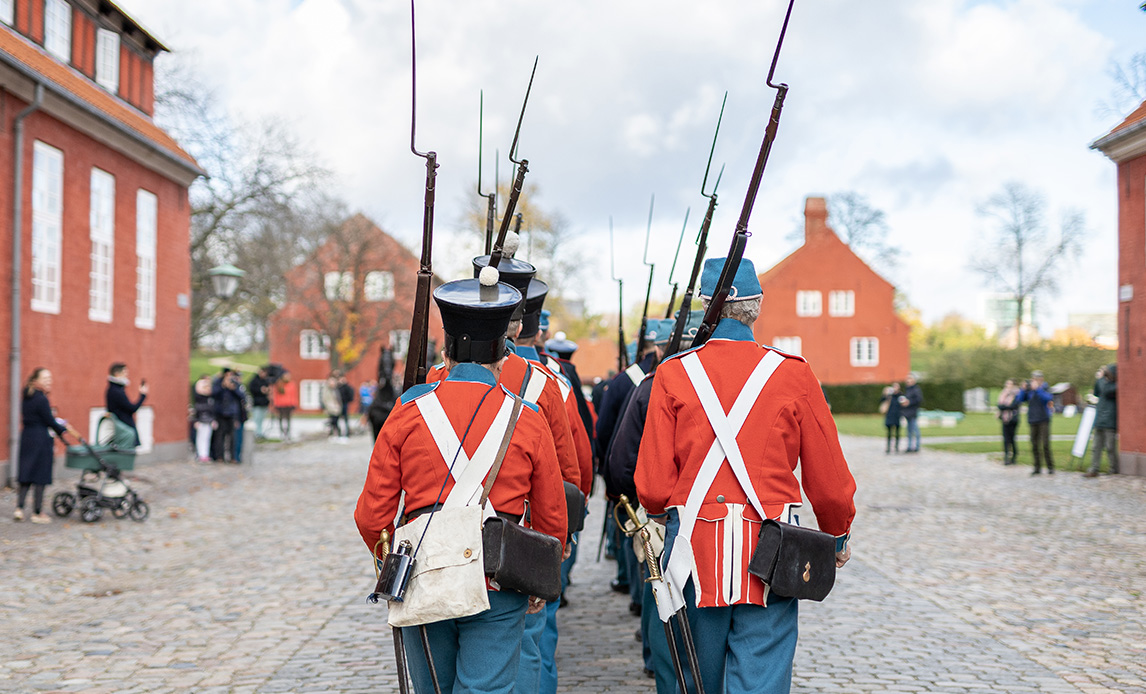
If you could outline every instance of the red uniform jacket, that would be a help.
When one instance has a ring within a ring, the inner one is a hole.
[[[368,475],[355,512],[355,519],[363,539],[372,552],[382,530],[393,532],[401,492],[405,492],[405,509],[411,510],[433,505],[436,500],[445,501],[453,487],[453,478],[448,474],[449,462],[444,460],[413,400],[432,391],[436,394],[458,438],[466,435],[462,445],[467,455],[473,456],[503,403],[504,389],[498,387],[487,397],[466,434],[466,428],[484,395],[494,386],[492,376],[487,370],[489,383],[450,379],[434,386],[420,386],[407,392],[395,407],[381,430],[370,460]],[[551,435],[545,421],[538,412],[527,406],[522,409],[501,468],[491,490],[488,501],[496,511],[519,515],[524,513],[526,499],[530,506],[531,527],[564,541],[567,533],[566,502]],[[464,364],[467,369],[485,369],[477,365]]]
[[[575,483],[586,496],[590,494],[593,478],[593,470],[592,447],[587,433],[584,427],[579,425],[582,420],[571,384],[565,376],[554,370],[560,367],[555,363],[551,366],[540,359],[533,359],[532,355],[541,356],[531,347],[529,351],[522,351],[522,356],[532,365],[542,370],[558,387],[559,394],[563,399],[564,408],[570,427],[571,435],[580,469],[580,481]]]
[[[808,364],[799,357],[784,358],[754,403],[737,439],[754,489],[768,517],[778,518],[787,504],[801,504],[800,484],[793,471],[801,461],[803,488],[812,505],[821,530],[840,537],[848,533],[855,511],[853,500],[855,484],[840,447],[836,427],[817,380]],[[639,499],[650,514],[662,514],[670,507],[684,507],[703,460],[716,437],[678,355],[659,365],[650,400],[635,475]],[[695,576],[701,607],[743,603],[764,604],[764,583],[747,574],[747,565],[758,538],[760,519],[725,459],[703,502],[691,540],[696,565]],[[705,346],[693,351],[698,356],[726,414],[751,372],[767,350],[750,341],[752,332],[737,322],[725,319]],[[743,516],[743,528],[725,528],[725,519]],[[744,586],[748,589],[727,590],[728,585]]]

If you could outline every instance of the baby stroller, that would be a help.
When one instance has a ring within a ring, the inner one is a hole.
[[[57,516],[65,517],[78,507],[81,520],[88,523],[98,521],[105,509],[109,509],[118,519],[127,516],[137,521],[143,521],[149,516],[149,507],[121,477],[121,470],[132,470],[134,466],[134,432],[113,417],[105,414],[97,427],[97,447],[80,436],[80,445],[69,445],[66,450],[66,467],[83,470],[75,493],[60,492],[53,496],[52,507]]]

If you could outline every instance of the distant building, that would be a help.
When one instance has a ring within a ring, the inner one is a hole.
[[[990,293],[983,293],[981,297],[983,324],[986,329],[988,338],[996,338],[1008,331],[1012,332],[1019,321],[1019,302],[1015,296],[1010,294]],[[1028,296],[1022,301],[1021,324],[1024,328],[1023,333],[1024,341],[1028,332],[1025,328],[1030,327],[1037,336],[1037,325],[1034,319],[1036,313],[1034,297]]]
[[[53,406],[79,430],[91,433],[91,425],[103,409],[108,365],[118,360],[129,364],[133,386],[146,376],[152,391],[137,419],[144,450],[171,456],[185,449],[187,437],[190,281],[188,186],[203,173],[193,158],[153,122],[153,60],[167,47],[110,0],[0,0],[0,215],[17,234],[6,234],[0,252],[5,298],[0,303],[0,342],[11,349],[13,330],[19,329],[17,357],[20,383],[10,383],[7,368],[0,377],[10,395],[35,366],[43,366],[54,372]],[[19,434],[9,428],[9,398],[4,398],[0,429],[8,442]],[[10,277],[19,272],[18,322],[13,320]],[[14,242],[19,241],[19,257],[13,264]]]
[[[1117,164],[1117,196],[1119,208],[1119,257],[1118,266],[1119,292],[1117,361],[1119,368],[1119,424],[1122,472],[1146,476],[1146,421],[1141,414],[1146,408],[1146,326],[1142,319],[1146,312],[1146,187],[1143,183],[1146,179],[1146,101],[1139,107],[1111,131],[1093,143],[1091,147],[1100,151]]]
[[[324,243],[309,260],[287,273],[288,298],[284,306],[270,318],[270,361],[282,364],[299,386],[301,411],[321,410],[319,394],[322,383],[340,361],[339,352],[355,361],[346,375],[356,391],[361,382],[376,379],[381,347],[393,349],[396,365],[393,383],[400,393],[414,305],[419,258],[360,213],[346,221],[340,230]],[[431,299],[429,336],[432,365],[445,342],[437,306]],[[434,276],[431,287],[438,287],[442,281]]]
[[[759,277],[764,292],[761,313],[754,330],[757,341],[807,358],[818,378],[825,384],[880,383],[902,379],[910,369],[909,327],[896,313],[894,306],[895,287],[874,271],[845,244],[827,224],[828,213],[825,198],[811,197],[806,200],[805,243]]]

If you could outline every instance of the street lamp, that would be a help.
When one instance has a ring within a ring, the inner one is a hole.
[[[210,277],[215,295],[224,300],[229,299],[233,296],[238,286],[238,282],[241,277],[245,276],[246,272],[230,264],[224,264],[210,269],[207,273]]]

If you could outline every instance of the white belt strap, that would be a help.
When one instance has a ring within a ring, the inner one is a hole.
[[[526,375],[527,383],[523,398],[527,403],[537,404],[538,400],[542,393],[547,380],[547,376],[533,365],[527,365],[528,367]]]
[[[639,385],[646,375],[638,363],[634,363],[627,368],[624,372],[627,375],[634,385]]]
[[[470,505],[479,499],[484,480],[492,466],[508,425],[513,404],[513,397],[506,396],[497,414],[475,452],[473,459],[468,458],[435,392],[414,400],[447,467],[453,462],[454,485],[443,506],[452,508]]]

